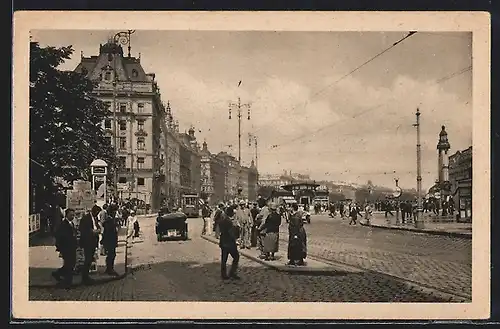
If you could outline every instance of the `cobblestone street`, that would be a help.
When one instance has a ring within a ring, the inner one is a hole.
[[[327,260],[339,262],[383,273],[413,281],[428,286],[438,288],[443,291],[459,294],[465,296],[471,296],[472,264],[472,250],[471,239],[385,229],[381,228],[372,228],[359,225],[355,226],[348,226],[349,219],[341,220],[338,216],[333,219],[325,215],[320,215],[312,217],[312,223],[306,226],[308,237],[308,252],[311,256],[315,256]],[[284,248],[288,239],[286,226],[282,226],[280,237]]]
[[[385,276],[370,272],[355,273],[335,272],[327,276],[299,275],[275,271],[244,257],[240,259],[240,275],[243,280],[223,282],[220,278],[219,262],[220,250],[216,245],[200,238],[201,226],[201,219],[189,219],[190,241],[177,241],[157,242],[154,235],[154,218],[141,220],[142,238],[132,245],[130,262],[134,268],[124,280],[88,287],[76,287],[71,290],[51,288],[30,288],[30,300],[36,300],[155,301],[213,301],[266,302],[295,301],[314,302],[435,302],[444,301],[413,288],[404,283]],[[311,232],[313,226],[322,227],[317,222],[307,227]],[[286,250],[281,246],[280,255],[286,255]],[[315,238],[311,238],[313,245],[316,245]]]

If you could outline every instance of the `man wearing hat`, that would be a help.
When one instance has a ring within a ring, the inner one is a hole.
[[[252,218],[249,210],[246,206],[245,200],[240,200],[238,208],[235,213],[235,217],[237,224],[240,228],[240,249],[250,249],[251,245]]]
[[[264,252],[263,241],[263,235],[265,235],[265,231],[264,228],[265,222],[270,213],[270,210],[267,204],[264,204],[256,218],[256,222],[260,223],[258,227],[257,228],[257,244],[259,251],[260,249],[260,254],[259,258],[263,259],[267,256]]]
[[[214,219],[213,228],[214,233],[215,231],[215,236],[218,240],[220,236],[220,228],[219,223],[221,219],[221,217],[224,212],[225,204],[222,202],[220,202],[214,214],[213,221]]]
[[[238,250],[236,241],[237,237],[236,229],[234,221],[227,215],[223,212],[221,212],[218,222],[219,230],[220,228],[219,246],[221,250],[221,278],[224,280],[231,279],[229,278],[238,280],[240,278],[237,274],[238,265],[240,256]],[[229,254],[233,258],[229,274],[227,271],[227,262]]]

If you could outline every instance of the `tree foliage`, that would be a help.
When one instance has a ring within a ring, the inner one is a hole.
[[[42,166],[44,170],[31,170],[32,180],[36,187],[42,187],[48,194],[53,193],[56,186],[56,178],[60,177],[67,181],[72,181],[76,179],[88,179],[90,162],[99,157],[107,162],[112,169],[116,161],[112,146],[106,141],[104,132],[102,128],[102,122],[109,112],[104,103],[93,96],[92,92],[96,85],[80,73],[59,70],[58,66],[70,58],[73,52],[72,46],[58,48],[52,47],[40,47],[38,43],[30,42],[30,146],[29,153],[31,159]]]

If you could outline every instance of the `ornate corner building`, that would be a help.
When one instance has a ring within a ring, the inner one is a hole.
[[[116,172],[116,191],[119,197],[142,200],[154,210],[160,206],[161,178],[160,168],[162,164],[160,139],[161,131],[160,123],[162,107],[161,97],[154,73],[145,73],[139,58],[124,55],[122,47],[113,41],[109,41],[105,44],[99,46],[99,56],[82,57],[75,71],[83,74],[98,84],[94,91],[94,96],[108,104],[110,115],[103,123],[103,128],[110,143],[115,149],[120,162],[119,167]]]

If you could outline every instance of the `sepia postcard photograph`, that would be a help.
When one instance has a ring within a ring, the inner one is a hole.
[[[490,17],[487,13],[447,12],[19,12],[14,15],[13,124],[12,310],[14,318],[53,319],[481,319],[490,317]]]

